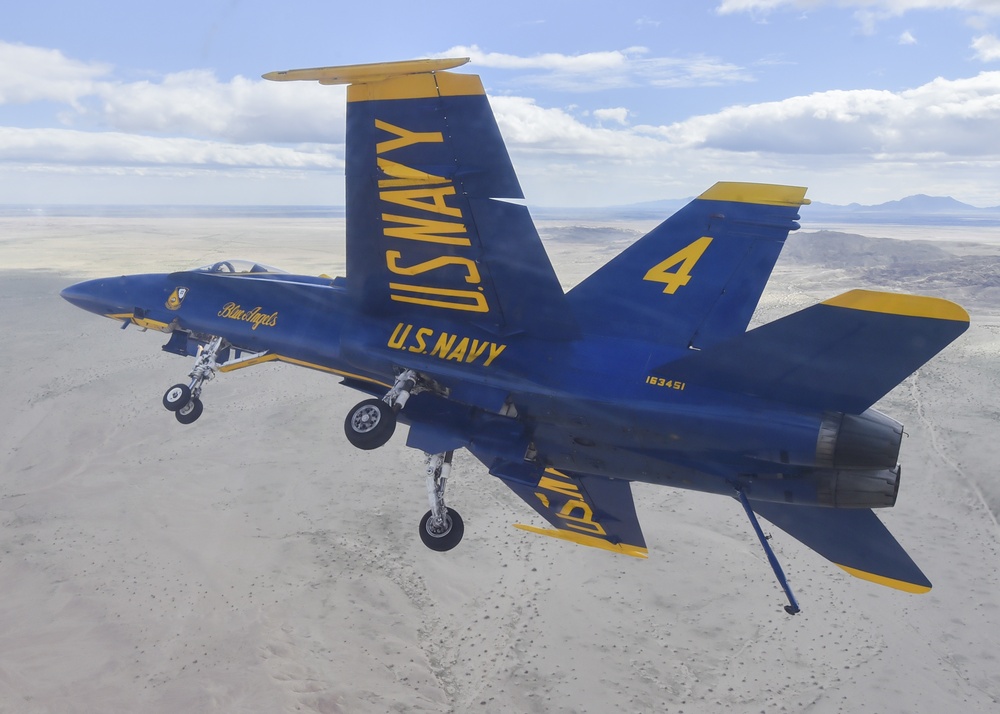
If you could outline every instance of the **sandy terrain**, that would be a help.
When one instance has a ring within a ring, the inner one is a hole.
[[[907,262],[910,242],[858,243],[827,254],[835,235],[795,236],[756,317],[766,321],[856,286],[919,290],[960,300],[974,317],[970,332],[879,404],[906,425],[900,503],[882,517],[936,586],[929,595],[912,596],[853,579],[780,532],[772,540],[805,611],[792,619],[782,612],[783,597],[738,503],[728,499],[637,484],[634,491],[651,558],[641,561],[533,536],[510,525],[541,520],[467,454],[458,454],[448,500],[466,519],[466,540],[450,554],[432,553],[417,538],[417,521],[426,509],[421,454],[405,449],[401,434],[379,452],[352,450],[342,434],[343,414],[359,397],[328,376],[285,365],[266,365],[221,376],[205,389],[206,416],[187,428],[159,406],[162,391],[185,376],[189,362],[159,351],[163,335],[116,327],[59,299],[59,288],[89,276],[193,267],[220,258],[247,257],[300,272],[343,273],[343,224],[320,219],[48,218],[0,218],[0,359],[7,377],[0,389],[0,712],[719,712],[983,712],[1000,710],[999,479],[998,398],[1000,303],[997,246],[947,242]],[[572,285],[645,227],[623,226],[588,229],[542,225],[562,280]],[[851,257],[890,250],[896,271]]]

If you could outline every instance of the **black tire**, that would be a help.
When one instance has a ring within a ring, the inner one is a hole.
[[[203,405],[200,399],[196,397],[190,400],[185,406],[175,412],[175,417],[180,424],[190,424],[197,420],[203,413]]]
[[[191,400],[191,390],[186,384],[175,384],[166,391],[162,400],[163,406],[169,411],[176,412],[187,405]]]
[[[441,552],[451,550],[459,544],[464,534],[464,524],[460,515],[450,508],[446,508],[445,522],[447,527],[442,532],[435,532],[430,525],[432,512],[428,511],[421,520],[419,528],[419,533],[424,545],[433,550]]]
[[[344,426],[347,438],[352,445],[359,449],[370,450],[383,446],[393,435],[396,425],[396,414],[389,405],[379,399],[370,399],[357,404],[347,415]]]

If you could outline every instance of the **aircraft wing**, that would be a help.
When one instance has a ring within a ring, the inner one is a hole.
[[[759,515],[852,575],[879,584],[913,593],[922,593],[931,590],[930,582],[871,509],[839,509],[750,501],[752,509]]]
[[[859,290],[853,290],[652,370],[661,376],[809,408],[855,413],[864,411],[966,330],[970,319],[965,310],[951,302],[937,298]]]
[[[265,75],[269,80],[306,79],[328,84],[349,84],[347,97],[346,183],[347,191],[347,288],[363,312],[374,315],[389,314],[413,321],[423,317],[463,320],[499,335],[523,333],[542,338],[561,339],[576,335],[576,322],[525,206],[509,202],[523,195],[479,76],[446,72],[468,59],[414,61],[290,71]]]
[[[552,525],[552,530],[524,524],[514,524],[519,528],[527,531],[640,558],[648,558],[648,553],[635,510],[629,481],[571,473],[548,468],[541,473],[499,461],[484,453],[473,444],[468,448],[502,481]]]

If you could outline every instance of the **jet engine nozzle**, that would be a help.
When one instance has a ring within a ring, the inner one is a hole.
[[[840,508],[878,508],[894,506],[898,492],[901,472],[901,468],[898,464],[895,468],[876,471],[868,470],[833,470],[816,472],[813,477],[816,482],[818,505]]]
[[[902,424],[873,409],[869,409],[859,415],[831,412],[824,415],[819,431],[816,450],[816,462],[818,466],[838,469],[892,469],[897,465],[902,436]]]

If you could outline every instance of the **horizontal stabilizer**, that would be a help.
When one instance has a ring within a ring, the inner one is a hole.
[[[863,412],[967,329],[970,317],[960,306],[939,298],[855,290],[823,302],[657,368],[654,373],[673,379],[803,407],[852,413]]]
[[[521,524],[515,526],[524,530],[639,558],[646,558],[648,553],[635,511],[629,481],[573,474],[548,468],[538,477],[525,479],[523,474],[504,473],[494,468],[493,473],[551,524],[554,530]]]
[[[840,509],[791,505],[750,501],[752,509],[760,516],[854,576],[889,587],[913,593],[923,593],[931,590],[931,583],[872,511],[864,509]]]

